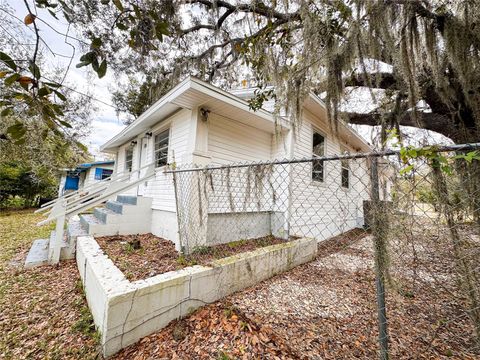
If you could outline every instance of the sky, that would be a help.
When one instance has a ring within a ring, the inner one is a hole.
[[[67,81],[70,87],[80,92],[90,94],[93,98],[92,102],[97,110],[93,113],[90,135],[82,141],[89,149],[96,160],[102,160],[106,156],[99,151],[99,147],[108,140],[119,132],[125,127],[122,122],[117,116],[116,112],[111,102],[111,88],[110,84],[115,80],[111,71],[107,70],[106,76],[100,79],[87,67],[77,69],[75,66],[79,62],[79,58],[82,54],[75,40],[70,41],[76,46],[75,55],[67,76]],[[63,55],[71,56],[73,50],[65,41],[64,36],[57,33],[56,30],[61,33],[66,33],[67,28],[67,24],[65,20],[56,20],[45,10],[41,9],[37,9],[39,18],[49,22],[53,26],[54,30],[50,28],[40,21],[36,22],[44,41],[55,53]],[[3,0],[13,8],[17,17],[23,19],[27,13],[24,2],[19,0]],[[69,60],[59,55],[54,56],[42,43],[47,63],[63,65],[65,68]],[[29,0],[30,6],[33,6],[33,1]],[[76,36],[71,30],[70,35]],[[30,27],[26,32],[31,31]]]

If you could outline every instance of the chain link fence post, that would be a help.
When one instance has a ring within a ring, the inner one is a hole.
[[[378,162],[378,158],[374,156],[371,160],[371,212],[373,219],[372,223],[371,221],[375,253],[376,287],[377,302],[380,357],[381,360],[387,360],[389,356],[388,349],[388,335],[385,296],[385,292],[386,254],[386,233],[385,228],[388,226],[385,222],[388,216],[382,216],[381,211],[379,185]]]

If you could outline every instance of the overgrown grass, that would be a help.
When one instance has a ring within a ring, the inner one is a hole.
[[[54,224],[40,227],[36,226],[37,222],[45,219],[39,214],[34,214],[34,210],[29,209],[27,210],[5,211],[0,211],[0,247],[3,251],[0,251],[0,268],[16,254],[20,251],[28,249],[34,239],[43,238],[48,238],[51,230],[54,229]]]

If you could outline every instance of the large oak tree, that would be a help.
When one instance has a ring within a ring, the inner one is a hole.
[[[286,0],[282,1],[236,0],[35,0],[35,6],[47,8],[56,17],[62,16],[82,34],[79,44],[84,52],[79,66],[90,66],[102,77],[108,66],[121,74],[130,76],[140,92],[137,97],[130,82],[128,97],[118,92],[115,101],[124,109],[131,109],[135,115],[162,95],[166,89],[188,73],[227,87],[237,86],[242,78],[251,75],[251,82],[260,87],[275,85],[274,96],[295,116],[299,114],[301,100],[311,90],[324,93],[333,124],[340,115],[338,110],[346,87],[360,87],[385,90],[375,109],[368,113],[341,113],[343,117],[354,124],[381,125],[385,128],[407,125],[439,132],[457,142],[470,142],[479,140],[480,98],[480,6],[476,0]],[[54,93],[42,80],[35,66],[37,51],[30,55],[30,68],[15,72],[30,71],[33,84],[40,85],[25,88],[37,98]],[[26,26],[35,26],[39,18],[33,14],[31,1],[25,0]],[[391,65],[391,71],[372,70],[372,60]],[[3,59],[8,71],[9,59]],[[42,21],[57,21],[53,17]]]

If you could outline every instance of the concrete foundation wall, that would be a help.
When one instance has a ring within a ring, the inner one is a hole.
[[[263,237],[271,234],[271,229],[270,212],[241,212],[237,213],[208,213],[206,241],[207,245],[212,245],[226,243],[243,239],[249,239]]]
[[[101,251],[93,237],[83,237],[78,239],[77,261],[87,296],[88,302],[94,316],[95,323],[102,334],[102,346],[104,355],[109,356],[144,337],[166,326],[170,321],[189,314],[193,310],[203,305],[217,300],[236,291],[246,288],[270,277],[313,259],[316,255],[317,245],[315,239],[300,239],[293,242],[274,245],[246,253],[215,261],[211,267],[195,266],[159,275],[132,283],[125,279],[123,275]]]
[[[259,212],[213,213],[208,213],[207,224],[206,245],[212,245],[226,243],[239,240],[257,238],[272,235],[282,238],[285,238],[286,221],[284,212],[257,211]]]
[[[151,232],[155,235],[174,242],[177,250],[180,250],[177,215],[176,212],[170,211],[157,210],[153,209],[152,211],[151,226]]]

